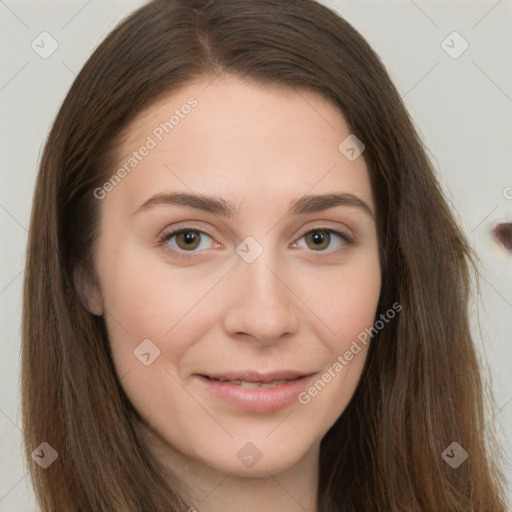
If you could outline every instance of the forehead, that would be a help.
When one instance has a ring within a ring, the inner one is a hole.
[[[264,87],[246,82],[234,77],[221,76],[214,79],[206,78],[192,82],[178,91],[161,98],[138,116],[126,130],[124,140],[119,149],[116,169],[124,166],[128,171],[121,187],[116,187],[114,195],[122,195],[134,207],[151,194],[160,192],[165,189],[193,191],[222,195],[253,196],[260,193],[260,199],[279,199],[283,193],[290,193],[290,197],[301,196],[313,187],[317,193],[336,189],[360,195],[369,203],[373,203],[366,165],[363,156],[351,162],[337,147],[351,132],[340,110],[331,102],[318,93],[283,87]]]

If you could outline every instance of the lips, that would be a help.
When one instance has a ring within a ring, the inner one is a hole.
[[[263,384],[271,384],[282,381],[289,381],[294,380],[311,375],[313,372],[301,372],[293,370],[278,370],[266,373],[249,370],[245,371],[229,371],[216,373],[202,374],[201,376],[214,380],[225,381],[231,381],[232,383]]]
[[[312,373],[283,370],[266,373],[247,371],[223,372],[208,374],[194,374],[195,380],[198,386],[198,392],[203,393],[210,399],[215,398],[232,408],[254,413],[271,413],[296,404],[298,395],[307,388],[317,372]]]
[[[208,379],[219,382],[223,382],[239,386],[248,389],[256,389],[254,388],[269,389],[278,386],[285,383],[290,381],[285,379],[281,380],[277,380],[266,383],[258,382],[250,382],[242,380],[231,380],[220,378],[220,379],[204,376]]]

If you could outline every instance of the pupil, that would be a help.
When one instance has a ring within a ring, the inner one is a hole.
[[[321,249],[325,248],[327,244],[328,246],[329,240],[329,235],[326,231],[318,230],[319,231],[314,231],[310,234],[311,240],[316,248],[316,249],[320,248]]]
[[[187,244],[192,243],[193,243],[195,238],[195,234],[189,231],[190,232],[185,232],[184,235],[185,241]]]
[[[325,235],[321,232],[318,231],[314,233],[313,238],[316,244],[317,243],[321,243],[323,240],[324,236]]]
[[[198,238],[197,234],[192,231],[185,231],[180,233],[177,239],[178,244],[181,248],[188,249],[195,249],[198,244]]]

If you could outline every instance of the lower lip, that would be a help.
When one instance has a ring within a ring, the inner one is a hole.
[[[219,398],[230,405],[244,411],[262,413],[270,413],[282,409],[291,405],[296,402],[298,396],[308,385],[314,375],[305,376],[295,380],[288,381],[272,388],[244,388],[238,385],[223,381],[212,380],[203,376],[197,375],[199,381],[205,386],[209,393]]]

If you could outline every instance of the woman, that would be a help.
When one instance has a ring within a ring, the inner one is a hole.
[[[362,37],[338,15],[314,1],[238,0],[153,1],[122,22],[97,49],[81,71],[59,111],[44,151],[36,187],[29,238],[24,294],[22,384],[26,456],[42,511],[298,510],[319,511],[505,511],[502,474],[484,437],[483,388],[466,312],[475,257],[447,205],[418,136],[386,71]]]

